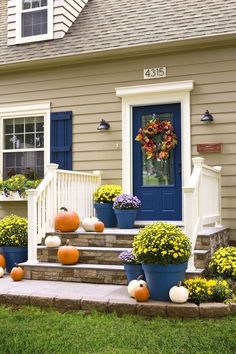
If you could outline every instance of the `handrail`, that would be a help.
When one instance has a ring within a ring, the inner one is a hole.
[[[193,251],[195,246],[198,234],[203,226],[210,225],[221,226],[221,172],[222,168],[219,166],[211,167],[204,164],[204,159],[200,157],[192,158],[194,168],[188,184],[183,187],[184,201],[184,216],[185,232],[190,238]],[[194,262],[194,256],[192,255],[189,261],[188,268],[192,270],[195,269]]]
[[[93,194],[98,186],[101,184],[101,171],[88,172],[72,171],[58,169],[58,164],[49,164],[47,168],[46,174],[43,180],[36,189],[26,191],[28,198],[28,263],[37,262],[37,244],[41,242],[42,238],[45,237],[45,233],[53,230],[55,217],[61,207],[64,206],[71,210],[76,210],[82,220],[86,216],[93,215],[94,211],[93,206]]]

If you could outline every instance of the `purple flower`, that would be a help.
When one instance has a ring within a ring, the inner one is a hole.
[[[124,264],[138,264],[137,260],[136,255],[135,256],[132,252],[132,250],[127,250],[120,253],[119,258]]]
[[[123,209],[121,210],[128,209],[136,209],[140,208],[141,204],[141,202],[138,198],[137,196],[132,196],[125,194],[121,194],[114,200],[113,209]]]

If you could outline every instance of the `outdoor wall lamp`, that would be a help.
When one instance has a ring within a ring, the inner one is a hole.
[[[202,117],[201,116],[201,121],[205,123],[209,123],[213,121],[214,121],[214,117],[210,114],[208,110],[206,110],[206,111]]]
[[[102,131],[106,131],[110,128],[110,124],[106,121],[103,119],[102,118],[97,128],[97,130]]]

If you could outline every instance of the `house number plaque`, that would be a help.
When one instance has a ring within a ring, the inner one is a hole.
[[[222,144],[220,143],[207,143],[205,144],[197,144],[197,151],[200,153],[208,153],[221,152],[222,148]]]
[[[156,68],[150,68],[144,69],[144,79],[156,79],[166,77],[166,67],[158,67]]]

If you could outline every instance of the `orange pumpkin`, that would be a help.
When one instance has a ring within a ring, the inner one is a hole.
[[[80,221],[79,217],[77,213],[73,211],[69,212],[66,208],[63,207],[59,209],[61,210],[58,214],[55,219],[55,229],[56,231],[67,232],[73,232],[79,227]]]
[[[20,267],[17,266],[13,267],[10,273],[11,278],[15,281],[19,281],[23,279],[24,274],[24,270]]]
[[[0,268],[1,266],[4,270],[6,267],[6,263],[5,258],[1,253],[0,255]]]
[[[105,227],[103,222],[102,221],[98,221],[94,224],[94,228],[96,232],[103,232]]]
[[[140,302],[144,302],[148,300],[150,296],[148,288],[142,284],[141,284],[135,289],[134,296],[136,300],[136,301]]]
[[[64,265],[72,265],[77,263],[80,255],[78,249],[73,246],[71,246],[69,240],[67,240],[66,245],[62,246],[58,249],[57,256],[58,261]]]

